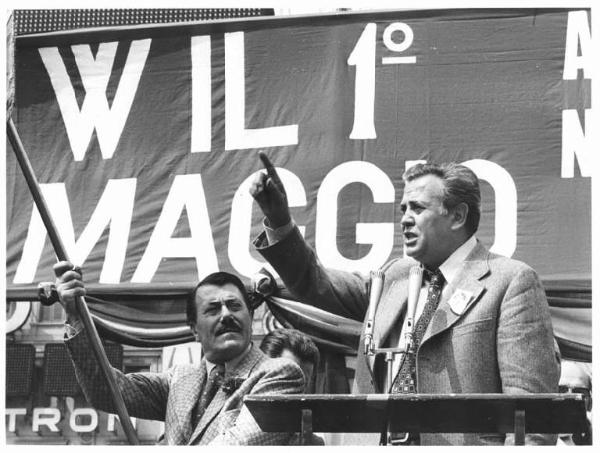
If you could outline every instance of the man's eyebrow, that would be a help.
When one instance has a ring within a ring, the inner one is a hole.
[[[423,201],[419,200],[412,199],[414,200],[401,201],[400,206],[412,206],[410,207],[417,205],[423,205],[427,204]]]
[[[226,295],[219,299],[222,300],[241,300],[240,297],[239,297],[235,295]]]
[[[206,301],[206,304],[209,305],[220,305],[220,300],[218,299],[214,299],[212,300]]]
[[[223,301],[238,301],[242,302],[242,299],[234,295],[227,295],[229,296],[225,296],[208,300],[207,301],[208,304],[217,304],[222,302]]]

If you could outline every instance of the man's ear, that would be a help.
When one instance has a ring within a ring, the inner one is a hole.
[[[466,223],[469,210],[468,205],[463,202],[455,206],[452,210],[452,217],[453,223],[451,227],[454,230],[458,230],[464,227]]]

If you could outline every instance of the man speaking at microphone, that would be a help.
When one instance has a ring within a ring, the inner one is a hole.
[[[359,274],[324,268],[303,238],[290,215],[285,190],[273,166],[264,153],[259,153],[266,170],[255,178],[249,191],[264,212],[264,232],[253,242],[258,250],[278,272],[287,288],[300,300],[341,316],[365,322],[368,331],[372,327],[374,348],[404,347],[408,333],[412,333],[412,353],[397,355],[392,365],[392,382],[386,382],[387,369],[383,361],[365,360],[364,334],[358,349],[353,393],[499,393],[516,394],[558,392],[559,374],[550,315],[544,291],[536,272],[524,263],[494,254],[484,247],[475,236],[480,220],[480,192],[478,178],[469,168],[456,164],[417,164],[403,173],[404,193],[400,205],[402,213],[401,225],[407,259],[398,258],[383,266],[384,281],[380,297],[369,297],[370,278]],[[513,443],[513,436],[494,433],[413,433],[402,435],[390,434],[390,442],[427,445],[475,445]],[[556,436],[527,435],[526,443],[555,443]],[[373,320],[365,319],[370,311],[375,313]],[[411,321],[415,328],[409,332]]]

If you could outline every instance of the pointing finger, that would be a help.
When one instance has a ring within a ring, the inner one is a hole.
[[[267,156],[263,151],[259,151],[259,157],[261,160],[266,170],[268,175],[273,178],[278,178],[277,172],[276,172],[275,168]]]
[[[269,185],[268,184],[269,179],[274,183],[276,188],[283,191],[283,184],[275,168],[267,156],[264,152],[260,151],[259,156],[265,167],[267,174],[269,178],[265,181],[265,185]]]

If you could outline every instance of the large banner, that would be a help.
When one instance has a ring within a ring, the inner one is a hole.
[[[219,268],[251,277],[264,264],[249,242],[261,229],[261,216],[247,189],[260,164],[256,151],[265,150],[278,168],[286,187],[295,219],[325,266],[366,272],[403,253],[399,205],[403,189],[401,176],[405,168],[419,161],[458,161],[470,166],[482,180],[482,222],[477,236],[496,252],[528,262],[545,280],[590,282],[591,274],[591,66],[592,62],[590,16],[587,10],[448,10],[339,14],[334,16],[267,18],[173,26],[117,28],[16,38],[16,104],[13,116],[70,256],[84,267],[86,281],[100,283],[192,282]],[[54,257],[43,226],[13,155],[7,151],[7,286],[52,280]]]

